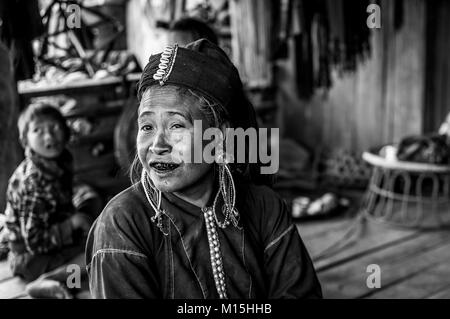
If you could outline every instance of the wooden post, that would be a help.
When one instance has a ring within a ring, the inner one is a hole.
[[[145,1],[127,1],[126,18],[127,47],[135,55],[141,67],[144,67],[148,62],[150,55],[162,51],[167,42],[167,33],[164,29],[156,28],[156,20],[161,19],[166,20],[170,17],[171,7],[168,5],[173,3],[171,2],[162,2],[164,7],[159,10],[152,6],[151,2]]]
[[[231,34],[232,32],[232,59],[238,69],[243,82],[249,87],[265,88],[272,85],[272,66],[270,62],[270,50],[272,35],[272,24],[271,17],[272,1],[248,0],[230,0]]]
[[[450,97],[449,90],[450,68],[449,58],[450,46],[450,36],[448,31],[450,28],[450,2],[445,0],[435,0],[427,3],[427,60],[426,68],[427,72],[426,105],[424,112],[424,130],[426,133],[431,132],[436,132],[450,111]]]
[[[388,64],[386,102],[386,122],[389,126],[385,132],[389,132],[387,140],[397,142],[406,135],[423,134],[423,118],[425,103],[425,87],[426,73],[425,64],[426,60],[425,56],[426,48],[426,6],[424,0],[409,0],[404,7],[404,24],[402,28],[395,33],[391,37],[388,49]],[[385,0],[385,4],[392,2]]]
[[[11,59],[9,51],[5,45],[0,42],[0,75],[0,107],[0,181],[0,214],[4,211],[5,206],[6,188],[10,176],[18,164],[20,149],[18,142],[17,122],[19,109],[17,103],[17,94],[13,76]]]

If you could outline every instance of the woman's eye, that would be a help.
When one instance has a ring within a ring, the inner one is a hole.
[[[153,128],[153,126],[149,125],[143,125],[142,127],[141,125],[141,130],[144,131],[151,131]]]
[[[173,129],[184,128],[185,126],[181,124],[175,123],[177,124],[174,124],[170,127]]]

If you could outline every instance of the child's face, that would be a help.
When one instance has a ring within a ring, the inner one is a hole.
[[[27,142],[29,147],[38,154],[46,158],[54,158],[59,156],[64,149],[66,142],[63,129],[59,122],[50,118],[43,118],[41,119],[36,119],[30,122],[27,134]]]

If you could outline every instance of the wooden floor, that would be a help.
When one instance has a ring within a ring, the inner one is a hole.
[[[302,222],[297,224],[301,235],[310,253],[321,283],[325,298],[450,298],[450,231],[432,231],[426,232],[409,229],[401,229],[356,217],[344,217],[326,221]],[[367,286],[367,278],[371,273],[367,272],[367,267],[372,264],[380,266],[381,280],[381,288],[371,288]],[[332,245],[335,245],[334,253],[323,254],[324,250]],[[343,237],[347,237],[341,250],[337,248]]]
[[[4,261],[0,261],[0,299],[30,299],[25,290],[26,284],[23,280],[18,277],[14,277],[11,272],[7,260],[2,260]],[[87,288],[87,284],[85,281],[82,285],[83,289],[79,292],[75,294],[74,299],[90,299],[91,297],[89,292]]]
[[[437,231],[423,232],[415,230],[393,228],[389,226],[371,221],[364,222],[361,218],[350,216],[342,216],[330,220],[302,222],[296,224],[313,260],[323,291],[325,298],[450,298],[450,231]],[[29,298],[24,291],[25,283],[16,277],[12,277],[7,262],[3,260],[0,264],[0,299],[7,298]],[[381,271],[381,288],[368,288],[366,282],[369,275],[366,268],[373,263],[379,266]],[[76,296],[81,299],[90,297],[88,291],[84,291]],[[323,255],[324,250],[332,245],[336,245],[327,255]],[[340,243],[344,243],[344,247],[339,247]]]

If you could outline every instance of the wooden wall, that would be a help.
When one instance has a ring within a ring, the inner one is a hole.
[[[425,116],[425,132],[437,131],[445,116],[450,112],[450,60],[449,56],[450,50],[450,1],[446,0],[435,0],[428,3],[427,20],[427,48],[427,80]]]
[[[154,10],[146,0],[135,0],[133,1],[128,1],[126,11],[126,26],[128,50],[134,53],[142,68],[146,65],[151,54],[159,53],[167,43],[167,33],[162,29],[156,28],[156,20],[159,19],[164,18],[164,13],[168,8],[160,8],[160,10]]]
[[[21,149],[18,140],[17,122],[19,109],[17,106],[17,93],[15,89],[10,50],[0,42],[0,115],[0,202],[0,214],[3,213],[6,203],[6,192],[8,181],[16,166],[20,163],[21,157]]]
[[[237,66],[242,80],[248,87],[255,88],[263,88],[271,86],[273,82],[272,67],[269,62],[272,54],[271,50],[273,26],[271,22],[272,20],[272,1],[248,0],[244,1],[234,0],[229,0],[230,10],[232,42],[232,57],[233,63]]]
[[[343,75],[333,74],[334,86],[327,92],[317,91],[313,98],[308,101],[297,99],[295,84],[293,43],[290,43],[290,59],[278,63],[274,73],[275,83],[278,89],[277,103],[280,110],[280,127],[282,134],[312,148],[322,147],[334,149],[344,149],[359,152],[380,144],[399,141],[403,136],[436,130],[450,109],[450,95],[447,88],[450,78],[450,66],[448,54],[450,50],[450,0],[403,0],[404,15],[402,28],[395,31],[393,26],[394,0],[380,0],[382,21],[382,28],[372,30],[372,53],[370,58],[362,63],[355,73]],[[165,32],[154,27],[157,15],[145,5],[146,1],[128,1],[127,10],[127,36],[129,49],[136,54],[142,66],[146,64],[151,53],[160,51],[167,40]],[[261,67],[260,60],[248,56],[248,49],[235,54],[234,59],[237,64],[248,62],[251,69],[259,69],[256,85],[265,85],[261,79],[270,80],[269,69]],[[240,8],[247,4],[235,0],[231,0],[231,10],[241,12]],[[232,21],[244,28],[245,20],[240,16],[235,16]],[[256,49],[255,57],[258,57],[258,44],[266,42],[255,39],[255,43],[247,44]],[[250,24],[248,20],[246,29],[256,32],[255,24]],[[234,48],[239,47],[239,37],[235,38]],[[267,6],[258,6],[250,0],[257,8],[267,9]],[[235,27],[233,34],[239,34],[239,27]],[[244,71],[242,76],[248,80]]]
[[[424,127],[425,79],[426,9],[424,0],[405,0],[403,26],[400,30],[393,31],[393,1],[381,0],[382,28],[374,31],[371,38],[372,48],[371,57],[363,63],[355,73],[346,75],[341,78],[333,74],[334,85],[329,92],[317,92],[310,101],[302,101],[297,98],[295,90],[294,60],[290,59],[278,64],[276,78],[279,89],[277,101],[282,113],[282,131],[284,136],[288,136],[312,148],[323,147],[333,149],[344,149],[359,152],[373,146],[398,140],[405,135],[422,133]],[[290,52],[290,57],[294,57],[294,52]]]

